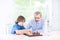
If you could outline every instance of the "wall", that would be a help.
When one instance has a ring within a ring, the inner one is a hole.
[[[54,29],[59,31],[60,29],[60,0],[52,0],[52,23],[53,29]]]
[[[14,1],[12,0],[0,0],[0,34],[2,34],[6,33],[6,30],[7,26],[5,25],[12,24],[15,17],[14,14]]]

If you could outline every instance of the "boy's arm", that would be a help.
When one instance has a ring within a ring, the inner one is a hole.
[[[30,30],[16,30],[16,34],[19,35],[23,34],[32,35],[32,31]]]
[[[19,35],[24,34],[24,31],[22,30],[16,30],[16,34]]]

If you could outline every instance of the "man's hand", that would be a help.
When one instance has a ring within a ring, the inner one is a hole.
[[[34,32],[33,35],[40,35],[40,33],[38,32]]]
[[[32,30],[24,30],[24,33],[28,35],[32,35]]]

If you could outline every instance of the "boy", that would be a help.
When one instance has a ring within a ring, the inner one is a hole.
[[[22,35],[23,34],[32,35],[32,31],[30,30],[25,30],[25,26],[24,28],[23,23],[25,22],[25,18],[22,16],[18,16],[17,20],[16,20],[15,24],[12,29],[11,33],[13,34]]]

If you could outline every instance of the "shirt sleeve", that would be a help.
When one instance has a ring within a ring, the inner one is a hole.
[[[38,30],[41,34],[46,35],[47,33],[47,24],[46,20],[44,20],[43,29],[42,30]]]
[[[22,29],[26,29],[23,25],[22,28]]]
[[[41,30],[40,27],[37,31],[41,33],[42,34],[44,34],[45,29],[44,31],[45,27],[45,20],[42,20],[41,25]]]
[[[32,25],[31,26],[31,21],[30,21],[27,26],[27,29],[31,29]]]
[[[15,26],[17,25],[14,25],[11,31],[11,34],[16,34],[16,30],[17,30],[19,29]]]

